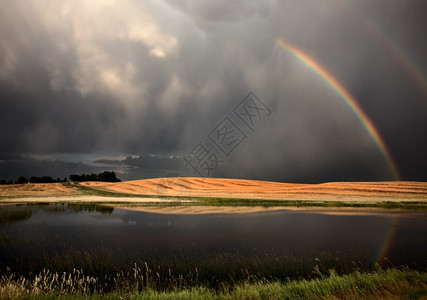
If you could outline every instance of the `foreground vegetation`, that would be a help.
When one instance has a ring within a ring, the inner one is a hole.
[[[351,274],[339,276],[334,271],[330,271],[328,275],[321,275],[317,279],[289,281],[255,281],[250,278],[245,282],[233,286],[215,290],[200,286],[187,289],[180,289],[173,286],[167,291],[158,291],[145,285],[147,273],[141,273],[139,268],[135,267],[132,278],[126,278],[120,273],[113,280],[114,290],[105,293],[96,278],[87,276],[81,271],[75,270],[71,273],[58,274],[45,271],[31,278],[19,277],[13,274],[0,276],[0,298],[5,299],[25,298],[30,299],[51,299],[56,298],[69,299],[73,298],[98,299],[126,298],[131,299],[266,299],[317,299],[321,298],[332,299],[352,299],[359,298],[382,299],[399,298],[416,299],[427,296],[427,273],[406,269],[397,269],[381,270],[371,273],[365,273],[355,272]]]

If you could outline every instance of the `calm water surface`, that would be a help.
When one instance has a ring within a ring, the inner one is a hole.
[[[102,259],[109,257],[113,265],[120,262],[128,262],[140,255],[147,257],[175,257],[180,260],[186,254],[189,261],[199,255],[212,255],[216,253],[239,253],[239,255],[275,255],[287,253],[297,256],[324,253],[354,255],[372,264],[386,260],[394,265],[405,265],[423,268],[427,267],[427,213],[420,211],[388,212],[371,215],[356,214],[346,215],[336,215],[324,214],[313,211],[297,211],[287,210],[242,214],[212,214],[190,215],[162,214],[140,212],[117,208],[61,204],[9,206],[0,206],[0,267],[26,268],[29,264],[34,266],[52,257],[69,260],[73,253],[83,256],[89,253]]]

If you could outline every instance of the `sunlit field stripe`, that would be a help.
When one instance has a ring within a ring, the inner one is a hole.
[[[361,122],[366,130],[372,138],[387,162],[395,180],[400,180],[400,176],[397,167],[394,162],[391,155],[379,133],[367,115],[365,114],[356,101],[336,79],[325,69],[312,58],[300,50],[291,45],[287,44],[283,39],[279,38],[275,41],[278,45],[297,58],[311,69],[325,81],[346,103]]]

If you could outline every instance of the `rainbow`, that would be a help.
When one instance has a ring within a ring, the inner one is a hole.
[[[276,43],[281,47],[305,64],[324,80],[345,102],[361,122],[366,130],[372,138],[385,159],[389,168],[392,173],[395,180],[400,180],[400,176],[396,165],[393,160],[391,155],[383,140],[372,122],[356,101],[338,81],[325,69],[313,59],[302,51],[287,43],[281,38],[277,38]]]
[[[384,263],[384,259],[386,259],[389,254],[391,249],[392,243],[394,239],[398,225],[399,217],[395,216],[392,221],[392,222],[387,230],[383,242],[379,245],[381,245],[376,258],[376,261],[381,267]]]
[[[370,34],[375,40],[381,44],[383,48],[385,48],[394,59],[418,85],[424,94],[427,95],[427,80],[425,76],[422,71],[404,51],[397,44],[386,37],[376,24],[361,13],[347,0],[336,0],[336,3],[342,7],[356,20],[357,20],[364,30]]]

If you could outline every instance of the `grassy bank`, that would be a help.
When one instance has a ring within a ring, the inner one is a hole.
[[[427,202],[416,201],[412,202],[405,201],[399,202],[390,201],[374,202],[348,202],[344,200],[340,201],[322,201],[300,200],[274,200],[252,199],[217,198],[195,198],[200,202],[196,204],[198,205],[202,204],[207,205],[230,206],[254,206],[277,207],[338,207],[372,208],[393,209],[427,209]]]
[[[97,278],[86,276],[80,271],[62,275],[45,271],[30,279],[12,275],[3,275],[0,280],[0,298],[5,299],[25,298],[30,299],[51,299],[56,298],[69,299],[73,298],[96,299],[186,299],[317,299],[321,298],[328,299],[353,299],[358,298],[381,299],[399,298],[408,299],[417,299],[427,296],[427,273],[406,269],[398,269],[382,270],[372,273],[365,273],[355,272],[351,274],[339,276],[333,270],[327,275],[320,274],[318,278],[310,280],[288,281],[283,282],[273,281],[259,281],[255,282],[249,281],[218,290],[214,290],[201,286],[185,289],[171,289],[167,291],[158,291],[142,285],[145,274],[135,269],[133,278],[125,279],[118,277],[114,283],[115,289],[105,294],[97,285]]]

